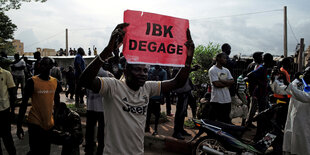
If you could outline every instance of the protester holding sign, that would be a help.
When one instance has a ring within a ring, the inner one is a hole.
[[[161,81],[146,81],[149,67],[144,64],[132,64],[126,63],[124,70],[124,77],[119,80],[114,78],[100,77],[96,77],[96,74],[104,62],[113,51],[120,46],[123,40],[118,38],[123,38],[125,34],[124,29],[128,28],[126,33],[132,33],[130,29],[132,23],[124,23],[118,25],[113,31],[108,45],[99,56],[95,58],[83,72],[80,78],[80,84],[89,89],[102,95],[104,99],[103,103],[104,105],[105,120],[104,139],[105,143],[104,150],[104,154],[143,154],[144,150],[144,131],[146,118],[146,114],[149,98],[160,94],[168,92],[174,89],[182,87],[188,77],[194,51],[194,44],[191,38],[190,31],[185,32],[185,29],[177,33],[186,33],[187,42],[184,44],[187,51],[186,56],[185,67],[180,70],[176,77],[170,80]],[[125,44],[123,48],[127,48]]]

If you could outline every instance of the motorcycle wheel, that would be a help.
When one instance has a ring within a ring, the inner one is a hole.
[[[207,153],[202,150],[203,145],[204,146],[208,146],[207,147],[211,148],[220,152],[224,152],[227,151],[219,141],[211,137],[206,136],[201,138],[195,143],[194,148],[192,151],[192,154],[195,155],[207,155]]]

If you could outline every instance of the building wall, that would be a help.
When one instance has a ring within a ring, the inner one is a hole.
[[[24,53],[24,43],[19,40],[13,40],[12,43],[15,48],[16,52],[20,54],[21,55],[25,54]]]
[[[56,56],[56,52],[55,49],[50,49],[44,48],[42,52],[41,51],[41,56]]]

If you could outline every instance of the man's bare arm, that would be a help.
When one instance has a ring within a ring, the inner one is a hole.
[[[227,79],[229,80],[224,80],[220,81],[222,82],[228,87],[234,84],[234,80],[233,79]]]
[[[185,84],[188,77],[191,69],[191,65],[194,52],[195,47],[193,42],[191,36],[189,29],[187,29],[187,41],[185,44],[188,50],[187,55],[186,61],[185,63],[185,67],[181,68],[180,70],[174,78],[170,80],[166,80],[162,82],[161,87],[161,92],[164,93],[170,92],[170,91],[181,87]]]
[[[16,133],[19,139],[22,139],[24,136],[24,132],[22,128],[23,120],[24,119],[27,107],[29,98],[31,97],[34,90],[34,83],[32,79],[31,78],[27,80],[24,90],[25,90],[23,96],[21,105],[19,111],[17,122],[17,133]]]
[[[223,88],[228,86],[221,81],[213,81],[212,83],[215,87],[219,88]]]
[[[219,88],[230,87],[234,82],[234,80],[232,79],[228,80],[213,81],[212,83],[215,87]]]
[[[101,66],[102,68],[103,63],[101,60],[106,60],[116,48],[120,46],[122,41],[119,43],[117,43],[117,39],[119,38],[123,38],[123,37],[125,34],[126,33],[122,30],[130,24],[126,23],[122,23],[122,24],[117,25],[113,32],[112,32],[109,43],[99,55],[93,60],[83,72],[80,77],[80,79],[79,83],[81,86],[91,90],[96,93],[98,93],[100,89],[100,80],[96,76],[100,68]]]

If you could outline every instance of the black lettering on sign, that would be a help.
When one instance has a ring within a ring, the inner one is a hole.
[[[178,45],[177,46],[177,53],[178,55],[182,55],[183,47],[184,46]]]
[[[130,38],[129,43],[129,50],[147,51],[152,52],[156,52],[161,53],[159,52],[165,53],[172,54],[176,53],[178,55],[182,55],[183,53],[183,46],[181,45],[169,44],[167,45],[164,43],[157,44],[156,42],[149,42],[141,40],[140,41],[132,40]]]
[[[161,43],[159,48],[158,49],[157,53],[158,51],[158,53],[162,51],[163,53],[167,53],[165,51],[165,47],[164,43]]]
[[[152,26],[152,35],[155,36],[161,36],[163,33],[163,37],[167,37],[168,34],[170,38],[173,38],[173,35],[171,31],[173,27],[174,26],[171,26],[163,25],[164,30],[162,32],[162,26],[159,24],[153,23]],[[147,23],[146,35],[149,35],[151,30],[151,23]]]
[[[171,54],[175,53],[175,45],[173,44],[169,44],[167,47],[167,51],[170,55]]]
[[[137,41],[135,40],[131,40],[130,38],[129,43],[129,50],[135,50],[137,47]]]
[[[152,35],[155,36],[161,36],[162,34],[162,29],[161,25],[153,23],[153,28]]]
[[[151,52],[155,52],[156,50],[156,43],[154,42],[150,42],[148,45],[148,50]],[[152,46],[153,43],[154,46]]]
[[[146,47],[145,49],[147,41],[139,41],[139,51],[146,51]]]
[[[146,35],[149,35],[151,27],[149,22],[148,24],[147,22],[147,26]]]
[[[171,30],[173,26],[169,26],[168,29],[166,25],[164,25],[164,37],[168,36],[166,35],[169,34],[170,38],[174,38],[173,37]]]

